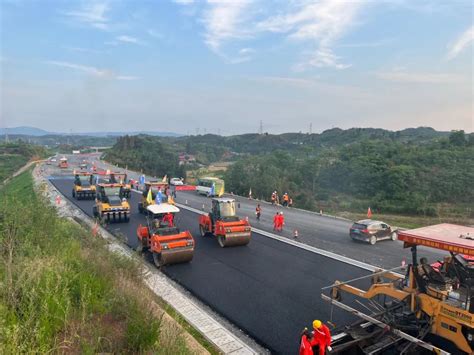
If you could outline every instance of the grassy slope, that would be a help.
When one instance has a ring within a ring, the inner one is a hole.
[[[102,240],[93,237],[90,232],[64,219],[58,218],[53,208],[36,196],[33,190],[31,172],[26,172],[11,181],[0,193],[0,236],[1,248],[0,271],[0,353],[35,352],[65,352],[94,353],[99,352],[132,353],[150,352],[162,354],[183,354],[203,352],[199,345],[191,351],[181,328],[171,321],[158,305],[155,298],[141,283],[137,265],[130,261],[110,254],[104,247]]]
[[[23,166],[28,162],[28,158],[21,155],[15,154],[5,154],[0,156],[0,182],[4,181],[8,177]]]

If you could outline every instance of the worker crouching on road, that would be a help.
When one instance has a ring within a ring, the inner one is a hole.
[[[319,347],[319,355],[323,355],[326,354],[326,348],[328,351],[332,351],[331,344],[331,336],[329,328],[325,325],[319,320],[313,320],[313,338],[311,342],[312,347],[314,352]]]

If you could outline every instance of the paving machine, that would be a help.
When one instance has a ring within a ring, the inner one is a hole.
[[[75,198],[79,200],[84,199],[94,199],[96,195],[96,186],[91,183],[91,178],[92,174],[88,172],[84,171],[79,171],[73,170],[74,180],[74,186],[72,190],[72,194],[73,198]]]
[[[130,216],[130,206],[122,191],[122,184],[113,184],[99,183],[96,187],[96,197],[95,204],[93,207],[93,213],[94,217],[98,218],[103,222],[129,222]]]
[[[347,327],[333,337],[333,353],[344,354],[391,353],[418,354],[424,352],[433,352],[439,354],[459,353],[474,354],[474,268],[465,257],[474,255],[474,228],[448,224],[437,225],[398,232],[398,239],[404,242],[404,248],[411,248],[412,258],[405,275],[394,272],[395,269],[378,271],[368,277],[372,285],[366,290],[350,285],[355,282],[361,283],[364,277],[345,282],[337,281],[332,285],[323,288],[322,298],[332,304],[360,317],[361,321]],[[434,269],[425,258],[418,259],[418,245],[448,252],[442,262],[438,261],[438,270]],[[350,294],[349,301],[353,300],[364,307],[364,311],[357,309],[355,304],[343,303],[344,293]],[[367,301],[365,305],[356,298]],[[372,311],[367,315],[366,310]]]
[[[169,186],[167,182],[159,181],[149,181],[145,183],[145,187],[142,194],[141,200],[138,204],[138,209],[140,213],[146,213],[147,209],[149,205],[155,204],[155,200],[158,193],[161,189],[162,197],[162,202],[168,202],[168,190]],[[151,201],[148,200],[149,194],[151,188]]]
[[[178,207],[167,203],[153,204],[146,207],[147,219],[146,225],[139,225],[137,230],[138,244],[137,251],[149,250],[152,252],[154,262],[157,267],[161,267],[168,264],[172,264],[188,262],[192,260],[194,252],[194,240],[189,230],[181,231],[176,226],[174,222],[174,218],[169,218],[171,214],[173,216],[180,211]]]
[[[251,228],[249,223],[247,220],[243,220],[236,215],[235,200],[228,198],[212,198],[212,208],[210,213],[205,215],[200,215],[199,220],[200,236],[204,236],[209,233],[216,236],[221,247],[245,245],[249,243],[251,236]]]
[[[61,157],[63,158],[60,158],[58,165],[59,168],[63,169],[67,169],[68,167],[68,161],[66,157]]]

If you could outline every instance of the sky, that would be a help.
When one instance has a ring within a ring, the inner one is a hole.
[[[220,133],[225,135],[258,132],[261,123],[265,132],[320,132],[330,128],[373,127],[397,130],[409,127],[428,126],[445,131],[462,129],[471,133],[474,129],[473,58],[473,3],[469,0],[363,0],[351,1],[329,0],[310,1],[304,0],[201,0],[133,0],[56,1],[52,0],[0,0],[0,127],[32,126],[56,132],[125,131],[166,131],[188,134]]]

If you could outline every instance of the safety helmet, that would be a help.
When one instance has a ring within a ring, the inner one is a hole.
[[[313,323],[313,327],[314,329],[318,329],[322,326],[322,322],[319,320],[314,320]]]

